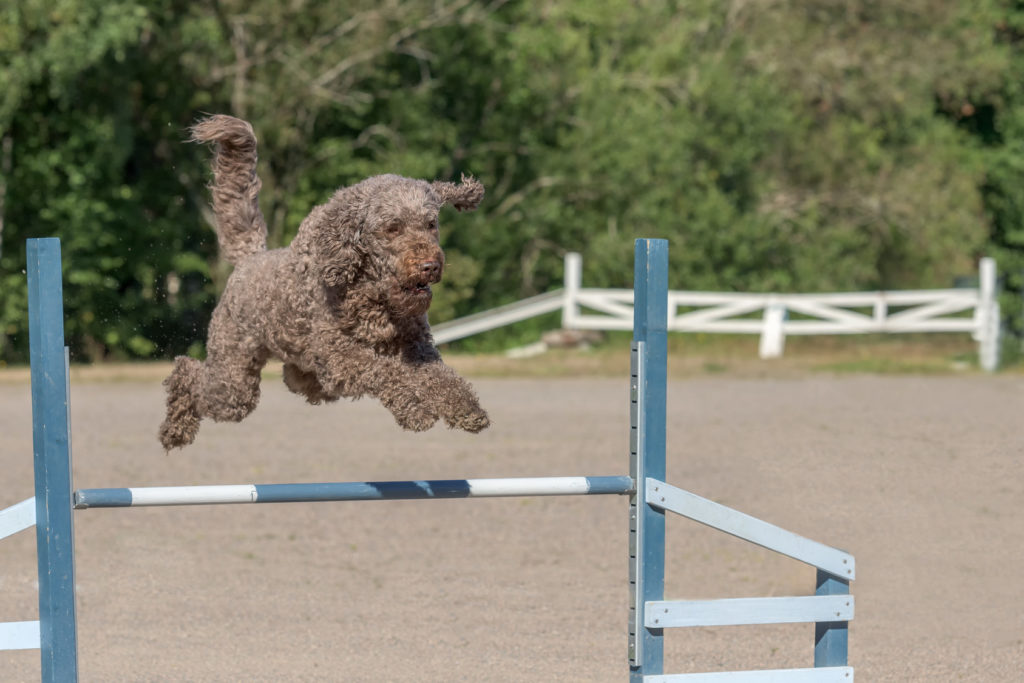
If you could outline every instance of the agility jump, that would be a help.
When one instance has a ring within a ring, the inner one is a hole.
[[[64,342],[60,241],[50,238],[27,241],[28,263],[35,488],[35,496],[0,512],[0,539],[36,525],[39,584],[39,620],[0,624],[0,649],[41,649],[42,681],[60,683],[78,680],[77,635],[72,511],[101,507],[493,497],[612,494],[629,496],[629,592],[628,671],[630,683],[678,683],[706,681],[749,681],[852,682],[853,669],[847,665],[848,621],[854,617],[849,585],[856,575],[853,555],[808,539],[665,483],[666,345],[668,249],[665,240],[637,240],[635,251],[634,314],[630,401],[630,475],[450,480],[83,489],[74,491],[71,475],[68,358]],[[817,567],[816,594],[807,596],[689,601],[664,600],[665,510],[672,512]],[[788,623],[815,622],[813,668],[663,675],[663,632],[670,627]]]

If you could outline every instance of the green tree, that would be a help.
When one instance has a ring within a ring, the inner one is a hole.
[[[0,264],[3,275],[2,353],[8,360],[24,360],[28,354],[23,239],[53,235],[62,238],[65,275],[66,329],[74,357],[96,360],[112,356],[143,356],[185,350],[172,340],[193,336],[210,301],[206,263],[193,248],[199,228],[194,204],[185,198],[175,167],[183,156],[179,142],[191,110],[182,94],[188,82],[177,79],[168,60],[180,46],[167,47],[157,36],[167,35],[165,22],[174,15],[173,2],[160,7],[148,3],[72,1],[19,3],[0,14],[2,106],[0,113],[2,169],[0,216],[4,241]]]
[[[997,255],[1008,292],[1024,287],[1024,206],[1018,196],[1024,147],[1020,7],[1007,0],[989,0],[973,6],[930,0],[884,3],[872,0],[633,2],[598,0],[558,3],[487,0],[312,2],[26,0],[0,9],[0,359],[26,357],[23,239],[54,234],[64,239],[69,342],[78,358],[167,356],[201,348],[210,309],[228,271],[217,259],[208,206],[206,150],[184,142],[188,125],[204,112],[232,113],[252,120],[261,144],[262,203],[274,247],[288,242],[304,216],[337,187],[383,171],[434,179],[476,174],[489,191],[480,211],[445,214],[441,230],[450,265],[431,314],[436,322],[558,286],[565,252],[583,251],[587,282],[626,287],[630,281],[631,241],[638,236],[666,237],[673,243],[671,285],[676,288],[797,291],[946,286],[987,252]]]

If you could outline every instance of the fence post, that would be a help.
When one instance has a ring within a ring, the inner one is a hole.
[[[579,315],[578,294],[582,286],[582,257],[579,253],[571,252],[564,255],[564,294],[561,325],[563,329],[575,329],[577,316]]]
[[[646,503],[646,477],[665,481],[667,350],[667,301],[668,245],[666,240],[637,240],[635,247],[633,365],[631,416],[631,472],[635,482],[635,491],[630,500],[630,557],[631,619],[629,641],[630,682],[640,683],[645,675],[654,675],[663,673],[663,629],[645,628],[644,610],[646,602],[662,600],[664,596],[665,512]]]
[[[786,305],[770,299],[764,311],[762,331],[759,346],[759,357],[763,359],[781,357],[784,351],[785,337],[784,322],[787,314]]]
[[[27,240],[27,261],[32,409],[40,620],[41,677],[44,682],[72,682],[78,680],[77,645],[74,573],[69,404],[66,353],[64,343],[63,309],[60,242],[55,238]]]
[[[1001,325],[997,286],[997,277],[995,260],[986,256],[979,261],[979,301],[978,305],[980,310],[979,329],[976,337],[979,344],[979,363],[984,370],[992,372],[998,369],[1000,350],[1000,331]]]

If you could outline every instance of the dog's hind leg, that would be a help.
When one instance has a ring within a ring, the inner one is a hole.
[[[240,361],[233,358],[228,362],[219,362],[215,357],[203,362],[187,357],[178,357],[171,375],[164,382],[167,392],[167,415],[159,431],[159,440],[165,449],[180,448],[192,443],[197,435],[201,419],[208,417],[218,421],[241,421],[255,409],[260,395],[260,372],[266,360],[266,354],[256,354]]]
[[[173,373],[163,382],[168,391],[166,419],[160,428],[159,439],[166,449],[179,448],[194,442],[202,418],[211,418],[217,421],[240,421],[254,410],[259,400],[261,371],[270,354],[255,339],[237,326],[225,310],[219,307],[214,313],[210,328],[207,359],[203,362],[185,357],[177,358]]]
[[[224,421],[239,422],[251,413],[257,405],[260,397],[260,387],[261,371],[267,359],[267,354],[255,354],[242,359],[232,358],[224,359],[210,358],[204,363],[198,398],[199,413],[203,417],[208,417],[220,422]]]
[[[259,401],[261,372],[269,356],[269,352],[244,330],[236,326],[228,314],[221,309],[216,309],[210,330],[207,360],[203,363],[197,400],[200,415],[219,421],[239,422],[254,410]]]
[[[196,395],[198,391],[202,368],[201,362],[192,358],[181,356],[176,358],[174,368],[170,376],[163,383],[167,390],[167,415],[159,430],[159,440],[166,450],[183,447],[193,442],[198,431],[201,419],[198,408]]]

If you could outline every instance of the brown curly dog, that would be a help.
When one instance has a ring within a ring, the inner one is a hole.
[[[221,114],[200,121],[192,129],[193,142],[215,142],[212,191],[220,256],[235,266],[209,325],[206,361],[180,356],[167,380],[167,416],[158,433],[165,450],[192,444],[203,418],[239,422],[257,407],[262,367],[272,356],[284,361],[284,384],[312,404],[372,395],[381,401],[405,430],[427,430],[441,417],[450,426],[476,433],[490,424],[471,386],[444,363],[433,344],[426,315],[432,298],[430,285],[440,281],[445,261],[438,239],[438,212],[446,202],[459,210],[474,210],[485,193],[480,182],[463,176],[461,183],[415,180],[393,175],[376,176],[335,192],[330,201],[311,210],[289,248],[266,250],[267,227],[256,200],[262,183],[256,174],[256,139],[250,123]]]

